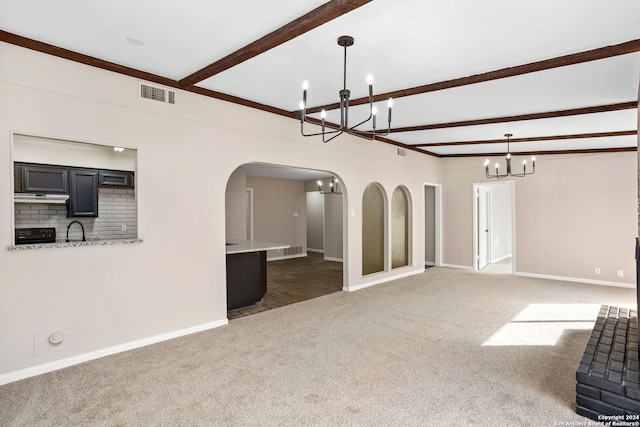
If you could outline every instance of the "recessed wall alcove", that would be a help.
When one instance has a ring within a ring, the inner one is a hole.
[[[363,214],[362,223],[362,274],[365,275],[385,271],[385,252],[386,228],[387,197],[381,185],[377,183],[371,183],[365,189],[363,194],[362,209]]]
[[[410,196],[408,190],[402,186],[397,186],[392,195],[391,212],[391,246],[392,268],[396,268],[409,265],[410,253],[410,246],[409,241],[411,233],[410,232],[411,223],[410,212]]]

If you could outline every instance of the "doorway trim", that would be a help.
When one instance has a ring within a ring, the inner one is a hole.
[[[493,187],[488,185],[478,185],[476,188],[476,197],[475,201],[477,209],[476,234],[478,241],[477,251],[475,253],[478,270],[482,269],[493,262],[492,249],[492,244],[493,224],[492,220],[493,206],[492,195],[493,191]]]
[[[512,263],[511,274],[516,274],[516,235],[515,184],[515,180],[507,180],[509,181],[495,182],[485,182],[473,183],[472,199],[473,215],[472,222],[473,226],[472,237],[473,246],[472,255],[473,261],[472,263],[474,271],[479,271],[478,268],[478,215],[477,196],[479,187],[494,187],[498,185],[508,185],[511,201],[510,206],[512,223],[511,224]],[[493,208],[491,205],[491,211]]]

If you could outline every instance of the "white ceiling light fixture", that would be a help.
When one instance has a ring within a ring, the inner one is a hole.
[[[326,111],[322,109],[320,124],[315,121],[310,121],[307,117],[307,97],[308,83],[305,79],[303,83],[303,98],[299,105],[301,112],[300,120],[301,124],[301,134],[304,136],[316,136],[321,135],[324,143],[330,141],[345,132],[353,135],[370,137],[375,140],[376,135],[385,136],[390,133],[393,101],[390,97],[387,103],[388,115],[387,121],[388,123],[386,133],[376,133],[376,121],[377,109],[373,104],[373,78],[370,73],[367,77],[367,81],[369,88],[369,117],[353,126],[349,126],[349,106],[350,92],[346,87],[346,72],[347,48],[355,43],[352,36],[339,36],[337,41],[338,45],[344,47],[343,89],[339,91],[340,103],[340,124],[338,130],[331,126],[329,131],[325,123]],[[306,134],[304,131],[304,122],[321,126],[321,132]],[[372,120],[372,130],[367,131],[356,129],[360,126]]]
[[[116,152],[123,152],[125,149],[121,147],[113,147],[113,150]]]
[[[509,140],[512,134],[508,133],[504,135],[507,139],[507,154],[505,158],[506,162],[506,173],[502,174],[499,173],[499,164],[495,162],[495,174],[489,174],[489,167],[490,161],[491,160],[487,159],[484,164],[485,169],[486,177],[489,178],[501,179],[509,176],[518,177],[523,177],[527,175],[531,175],[535,173],[535,156],[532,157],[532,169],[527,173],[527,160],[522,160],[523,168],[522,173],[513,173],[512,169],[511,160],[511,156],[509,148]]]

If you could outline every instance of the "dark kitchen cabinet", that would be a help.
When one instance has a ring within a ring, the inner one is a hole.
[[[23,186],[22,179],[22,167],[19,163],[14,163],[14,191],[15,193],[19,193],[23,192],[22,190]]]
[[[227,282],[227,310],[230,311],[254,305],[262,299],[266,293],[267,289],[267,274],[266,251],[258,251],[256,252],[251,252],[232,254],[226,254]]]
[[[67,217],[98,217],[98,188],[99,170],[69,169],[70,183],[70,187]]]
[[[122,171],[104,170],[99,171],[99,186],[102,187],[129,188],[133,188],[134,184],[133,179],[134,175],[132,171]]]
[[[15,179],[15,192],[34,193],[40,193],[45,194],[49,193],[56,194],[68,194],[69,190],[68,181],[68,168],[57,167],[53,166],[32,164],[21,164],[17,163],[16,166],[22,179]],[[17,172],[14,166],[14,175]]]

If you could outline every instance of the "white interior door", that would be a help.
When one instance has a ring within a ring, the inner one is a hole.
[[[486,186],[478,186],[477,199],[477,204],[478,224],[477,228],[478,236],[478,270],[482,269],[490,263],[491,256],[490,251],[491,246],[490,231],[491,217],[490,219],[491,209],[491,188]]]

